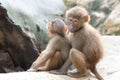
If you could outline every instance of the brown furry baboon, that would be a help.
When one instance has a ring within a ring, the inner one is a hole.
[[[55,19],[51,20],[48,24],[48,36],[50,39],[50,40],[45,50],[40,53],[40,55],[34,62],[28,71],[44,71],[55,70],[61,68],[61,67],[65,62],[68,58],[69,56],[70,46],[65,36],[65,26],[64,22],[60,19]]]
[[[78,72],[77,73],[81,76],[85,75],[87,74],[87,70],[90,69],[92,73],[94,73],[99,80],[103,80],[103,79],[98,73],[96,69],[96,65],[102,57],[103,55],[103,48],[102,43],[99,32],[88,23],[89,21],[89,16],[87,10],[85,8],[78,6],[72,8],[66,12],[66,19],[68,26],[69,31],[68,38],[72,46],[72,49],[70,51],[70,57],[73,64],[77,70]]]
[[[51,73],[59,74],[59,72],[60,72],[64,74],[67,70],[71,64],[71,60],[72,62],[72,63],[75,67],[77,70],[77,72],[75,73],[68,73],[68,75],[78,77],[83,76],[88,74],[88,70],[91,70],[92,73],[96,75],[95,76],[100,80],[104,80],[103,79],[98,73],[96,69],[96,64],[99,62],[103,55],[103,47],[101,39],[101,36],[98,31],[94,28],[88,23],[90,18],[88,13],[86,9],[82,7],[78,6],[74,7],[70,9],[66,12],[66,20],[68,27],[69,32],[68,33],[68,39],[71,44],[72,47],[70,51],[70,57],[66,62],[61,68],[58,72],[53,72]]]

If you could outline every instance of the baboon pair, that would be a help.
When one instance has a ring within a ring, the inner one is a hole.
[[[57,71],[51,71],[51,73],[60,74],[66,74],[69,67],[73,64],[77,70],[78,71],[74,73],[70,73],[69,71],[68,75],[73,76],[77,76],[75,77],[87,75],[89,69],[99,80],[103,80],[103,79],[98,73],[96,69],[96,65],[102,57],[103,55],[103,48],[101,38],[101,36],[98,31],[94,28],[88,23],[90,18],[88,13],[86,9],[82,7],[78,6],[77,6],[67,10],[66,14],[66,18],[67,28],[65,25],[63,21],[59,19],[55,19],[49,22],[48,25],[48,36],[51,38],[46,48],[40,55],[37,59],[32,65],[30,69],[27,71],[38,71],[36,70],[42,71],[46,71],[55,70]],[[68,31],[66,36],[65,31]]]

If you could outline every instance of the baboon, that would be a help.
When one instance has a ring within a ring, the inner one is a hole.
[[[68,69],[71,64],[72,61],[72,63],[75,67],[77,70],[77,72],[75,73],[68,73],[68,75],[77,77],[78,76],[83,76],[88,74],[88,70],[90,70],[99,80],[103,80],[103,79],[98,73],[96,69],[96,65],[100,60],[103,56],[103,44],[102,42],[100,33],[93,27],[88,23],[90,18],[88,13],[86,9],[85,8],[80,6],[77,6],[72,8],[68,10],[67,9],[66,16],[66,20],[68,28],[68,39],[72,47],[70,51],[70,59],[69,57],[67,61],[58,71],[54,72],[51,73],[60,74],[60,72],[64,74]]]
[[[65,62],[68,58],[69,56],[70,46],[66,38],[65,33],[66,29],[65,24],[62,20],[57,18],[58,19],[54,19],[48,22],[48,27],[47,25],[48,31],[48,36],[50,39],[50,41],[49,41],[47,46],[45,50],[40,53],[39,57],[35,60],[30,68],[31,69],[26,70],[29,71],[46,71],[55,70],[61,68],[61,67]]]

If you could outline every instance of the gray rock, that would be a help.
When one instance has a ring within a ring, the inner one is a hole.
[[[120,2],[113,10],[108,17],[104,23],[102,29],[101,28],[102,34],[115,35],[120,35],[120,10],[119,12],[120,8]]]
[[[19,66],[25,70],[27,70],[35,60],[38,56],[38,50],[37,52],[36,48],[29,37],[21,30],[20,26],[16,25],[9,17],[7,13],[7,11],[0,3],[0,40],[1,38],[0,43],[0,50],[3,50],[3,54],[1,51],[0,56],[0,58],[1,62],[0,67],[5,66],[5,68],[7,64],[7,67],[9,63],[10,65],[13,61],[13,65],[16,67]],[[7,70],[6,67],[5,70]]]
[[[28,36],[32,38],[33,41],[36,45],[39,51],[41,51],[45,48],[45,44],[46,45],[48,40],[47,36],[46,23],[51,19],[56,17],[60,17],[63,16],[65,9],[65,8],[64,4],[62,0],[49,0],[51,1],[43,0],[23,0],[25,1],[18,0],[14,1],[6,0],[0,0],[0,1],[5,8],[6,8],[11,19],[17,24],[21,26],[24,31]]]

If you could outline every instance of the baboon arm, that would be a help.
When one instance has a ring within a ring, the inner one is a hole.
[[[50,40],[45,50],[41,53],[39,53],[43,55],[40,55],[34,63],[33,62],[32,68],[36,69],[37,68],[41,65],[43,64],[54,55],[57,50],[59,46],[56,46],[59,44],[56,44],[57,39],[56,41],[56,39],[51,39],[53,40]]]

